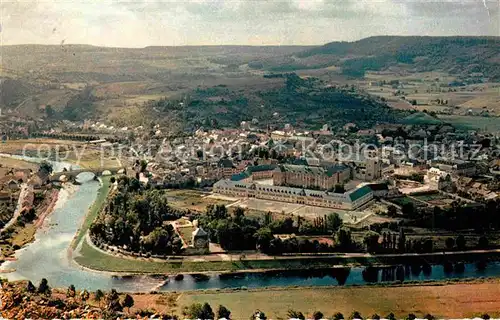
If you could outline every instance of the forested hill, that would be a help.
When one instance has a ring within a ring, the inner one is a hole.
[[[232,127],[237,126],[243,121],[257,120],[262,124],[276,124],[280,127],[287,123],[304,128],[320,128],[324,123],[338,128],[349,122],[354,122],[361,128],[367,128],[379,123],[394,122],[403,116],[402,112],[389,108],[382,100],[359,91],[352,86],[331,86],[319,79],[310,77],[305,79],[300,77],[293,73],[285,73],[262,78],[262,83],[256,86],[246,86],[244,90],[239,87],[221,85],[196,89],[187,94],[181,108],[179,100],[165,99],[147,102],[146,107],[151,113],[162,112],[156,116],[168,115],[175,118],[175,122],[183,123],[186,128],[209,127]]]
[[[333,42],[295,54],[292,66],[288,59],[269,61],[263,64],[264,68],[275,70],[289,70],[305,68],[317,68],[332,65],[340,66],[345,74],[355,76],[362,76],[366,70],[383,70],[396,65],[411,68],[417,71],[435,71],[439,70],[464,76],[476,73],[481,73],[492,80],[500,81],[500,37],[424,37],[376,36],[353,42]]]

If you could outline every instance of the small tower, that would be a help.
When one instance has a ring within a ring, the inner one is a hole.
[[[198,220],[194,220],[192,225],[196,228],[195,230],[192,234],[192,243],[194,248],[199,249],[208,249],[209,245],[209,238],[208,233],[201,228],[198,224]]]

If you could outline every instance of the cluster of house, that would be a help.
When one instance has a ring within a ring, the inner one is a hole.
[[[41,188],[44,184],[48,183],[50,174],[44,170],[40,170],[34,173],[32,169],[14,169],[12,168],[7,170],[7,171],[4,175],[0,177],[0,199],[5,200],[10,199],[13,193],[17,193],[20,189],[22,184],[25,183],[30,186],[36,190]]]
[[[479,174],[487,173],[491,176],[500,176],[500,164],[494,167],[481,165],[499,156],[494,152],[499,139],[494,136],[475,132],[459,132],[449,125],[412,125],[384,124],[360,131],[354,123],[348,123],[342,129],[334,131],[325,124],[320,130],[312,131],[296,130],[289,123],[282,128],[259,127],[257,119],[241,122],[240,128],[213,130],[198,129],[194,132],[172,136],[159,126],[128,128],[117,128],[99,123],[85,122],[81,129],[105,134],[110,132],[125,138],[132,147],[130,152],[123,155],[134,161],[139,157],[147,160],[146,174],[141,174],[141,181],[155,185],[182,185],[195,181],[198,186],[211,186],[221,179],[246,183],[262,179],[272,179],[275,186],[326,190],[330,193],[335,186],[350,180],[358,180],[371,182],[390,178],[395,169],[422,172],[428,176],[427,182],[437,189],[445,189],[450,183],[446,178],[448,174],[455,188],[468,188],[479,196],[492,197],[491,183],[484,183],[474,178],[470,184],[458,183],[458,177],[475,177]],[[445,146],[465,144],[465,154],[470,151],[466,146],[481,143],[485,145],[478,154],[465,160],[450,160],[445,157],[454,150],[439,151],[435,154],[423,147],[416,152],[410,152],[412,143],[421,145],[425,138]],[[324,161],[324,151],[336,151],[337,146],[332,147],[332,141],[340,141],[351,149],[351,155],[335,155]],[[365,156],[362,141],[375,141],[379,146],[376,157]],[[260,149],[267,149],[268,153],[261,153]]]

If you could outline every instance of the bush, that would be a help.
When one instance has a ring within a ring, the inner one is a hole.
[[[489,244],[489,243],[488,239],[484,236],[481,236],[478,240],[478,247],[482,249],[487,248],[488,248]]]

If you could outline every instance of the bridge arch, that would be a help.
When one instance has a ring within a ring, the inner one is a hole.
[[[52,181],[59,181],[64,180],[68,181],[70,180],[84,177],[85,176],[80,177],[80,175],[85,174],[93,174],[92,179],[99,176],[104,175],[122,174],[126,172],[124,168],[97,168],[95,169],[88,169],[64,170],[60,172],[54,173],[50,176]]]

